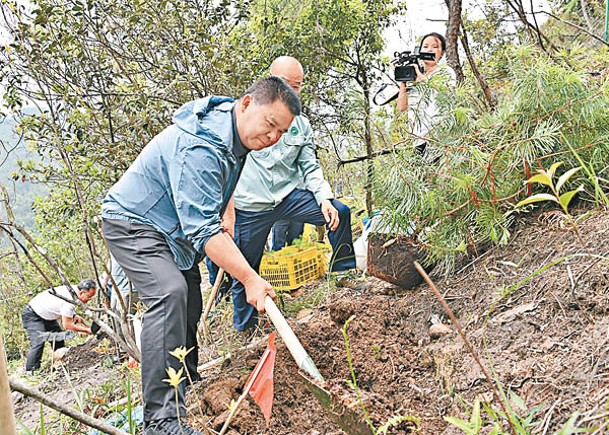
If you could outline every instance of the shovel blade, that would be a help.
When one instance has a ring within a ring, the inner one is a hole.
[[[348,409],[346,405],[335,398],[333,398],[329,392],[302,373],[299,373],[306,386],[318,400],[322,406],[328,413],[332,420],[344,431],[349,435],[374,435],[373,430],[364,422],[362,422],[360,417],[352,410]]]

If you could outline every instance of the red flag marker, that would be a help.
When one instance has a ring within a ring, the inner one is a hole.
[[[267,348],[249,378],[246,384],[246,390],[249,385],[249,394],[260,408],[265,418],[267,426],[269,426],[271,417],[274,393],[273,378],[274,368],[276,356],[275,335],[275,331],[269,335]]]

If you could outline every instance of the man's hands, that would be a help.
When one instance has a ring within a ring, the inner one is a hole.
[[[340,221],[338,212],[336,208],[332,205],[331,201],[326,199],[322,201],[320,205],[322,213],[331,231],[335,231],[338,227]]]
[[[76,332],[88,334],[92,334],[91,330],[85,321],[81,316],[75,314],[73,317],[67,316],[62,316],[62,325],[65,330],[70,330]]]
[[[254,306],[260,313],[264,313],[265,298],[267,294],[274,299],[275,294],[270,284],[258,275],[250,266],[231,238],[227,233],[223,232],[212,236],[208,241],[205,247],[205,252],[209,259],[243,284],[245,288],[248,303]]]
[[[260,314],[264,313],[265,301],[267,295],[273,298],[277,297],[271,285],[265,280],[255,273],[254,275],[242,282],[245,288],[248,303],[255,307]]]

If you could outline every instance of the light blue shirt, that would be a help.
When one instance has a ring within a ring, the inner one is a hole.
[[[314,195],[318,204],[327,199],[332,199],[334,195],[330,186],[324,178],[323,173],[315,153],[310,124],[307,118],[301,115],[295,117],[288,130],[275,145],[265,149],[249,153],[234,194],[235,204],[236,209],[246,211],[268,211],[273,209],[282,202],[284,198],[296,188],[300,188],[311,191]]]

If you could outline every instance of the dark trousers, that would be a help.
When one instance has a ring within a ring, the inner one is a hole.
[[[296,239],[302,236],[304,229],[304,223],[293,221],[283,220],[275,223],[272,228],[272,250],[277,251],[291,244]]]
[[[235,242],[252,268],[258,272],[263,254],[266,241],[274,223],[281,220],[289,220],[293,222],[301,222],[316,225],[326,225],[326,221],[314,196],[310,191],[295,189],[272,211],[252,212],[236,210],[235,237]],[[328,236],[333,249],[331,264],[331,271],[341,271],[355,268],[355,259],[352,238],[350,208],[338,200],[332,200],[332,204],[338,210],[340,222],[337,230],[329,232]],[[258,320],[256,308],[248,304],[244,287],[238,280],[233,280],[232,293],[234,307],[233,324],[237,330],[243,331],[256,325]],[[215,278],[215,267],[210,267],[210,261],[208,265],[211,283]]]
[[[30,349],[27,356],[26,363],[26,370],[31,371],[40,369],[41,361],[45,343],[49,332],[61,333],[62,330],[57,320],[46,320],[38,316],[28,303],[22,313],[22,319],[24,328],[28,335],[30,342]],[[65,346],[64,340],[58,341],[50,341],[54,351]]]
[[[176,402],[174,388],[162,380],[168,378],[166,368],[173,367],[176,371],[183,367],[181,363],[168,353],[179,347],[193,348],[186,358],[187,369],[194,381],[199,376],[196,370],[198,362],[198,352],[196,334],[198,321],[202,311],[201,278],[197,263],[189,270],[182,271],[178,267],[163,235],[150,226],[121,220],[103,219],[103,233],[112,254],[121,266],[139,293],[140,300],[146,305],[147,310],[142,319],[141,348],[142,359],[141,363],[142,383],[144,402],[144,421],[177,417]],[[178,404],[180,415],[185,415],[185,390],[187,381],[183,381],[178,388]]]

